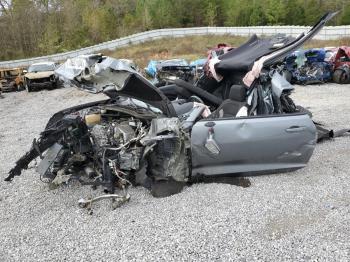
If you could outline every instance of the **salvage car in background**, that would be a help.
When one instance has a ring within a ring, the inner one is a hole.
[[[25,71],[21,68],[12,68],[10,69],[0,69],[0,79],[1,85],[0,87],[2,92],[19,91],[23,90],[24,84],[24,80],[23,75]]]
[[[37,63],[33,64],[28,68],[28,72],[24,75],[24,82],[25,88],[27,92],[31,92],[35,90],[44,89],[52,89],[57,88],[58,84],[58,80],[54,72],[56,65],[54,62],[40,62],[42,63]]]
[[[333,76],[333,81],[340,84],[346,84],[350,83],[350,47],[344,46],[342,46],[337,49],[334,56],[330,59],[333,64],[334,71]]]
[[[161,60],[158,61],[154,60],[150,60],[147,66],[144,70],[147,75],[153,78],[152,82],[158,87],[167,85],[173,83],[175,79],[180,79],[184,80],[188,82],[193,82],[195,73],[195,65],[189,65],[185,59],[181,59],[175,58],[177,59]]]
[[[162,86],[173,83],[175,79],[180,79],[184,80],[188,82],[192,82],[193,80],[193,70],[186,60],[182,59],[172,59],[170,60],[166,60],[162,61],[156,65],[157,69],[156,78],[157,81],[156,86]]]
[[[286,58],[285,68],[286,72],[287,78],[291,83],[307,85],[309,84],[324,83],[330,81],[332,78],[332,67],[331,62],[325,61],[326,55],[326,49],[315,49],[303,50],[299,50],[295,52],[291,55]]]
[[[104,82],[111,83],[102,90],[108,99],[81,105],[65,109],[53,115],[38,140],[34,140],[31,149],[18,160],[6,179],[8,181],[21,174],[22,170],[28,168],[29,163],[39,156],[43,159],[38,167],[41,179],[56,186],[72,179],[77,180],[86,185],[102,186],[107,194],[95,199],[79,201],[81,205],[90,207],[93,202],[100,199],[111,198],[120,203],[127,201],[130,197],[126,190],[131,185],[142,185],[150,190],[154,196],[164,196],[179,192],[186,183],[197,181],[202,177],[230,176],[290,171],[305,167],[313,152],[317,141],[316,128],[307,111],[295,105],[289,96],[293,88],[281,75],[280,65],[286,56],[296,50],[306,41],[312,38],[334,14],[327,14],[307,33],[294,40],[288,39],[260,39],[255,35],[241,46],[215,58],[212,68],[212,73],[218,83],[217,88],[227,90],[217,95],[177,78],[172,85],[158,88],[137,72],[127,65],[111,60],[108,65],[114,73],[104,74]],[[175,94],[177,99],[170,100]]]

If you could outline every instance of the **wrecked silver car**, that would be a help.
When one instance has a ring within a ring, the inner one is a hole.
[[[90,207],[94,201],[112,197],[118,205],[130,199],[126,189],[131,185],[141,185],[149,189],[154,196],[166,196],[179,192],[186,183],[200,181],[204,177],[235,176],[243,174],[254,174],[290,171],[305,167],[313,153],[318,138],[315,125],[311,119],[308,111],[295,105],[289,95],[293,88],[282,76],[278,64],[288,55],[317,33],[334,14],[327,14],[307,33],[294,40],[288,40],[277,48],[270,48],[277,44],[273,41],[262,41],[255,36],[245,44],[219,57],[215,64],[216,73],[228,89],[226,97],[215,95],[182,80],[175,80],[175,84],[158,88],[134,70],[116,61],[120,68],[114,67],[113,76],[106,72],[101,80],[109,84],[102,90],[109,98],[105,100],[76,106],[61,111],[53,115],[38,139],[33,141],[31,149],[18,160],[6,179],[8,181],[21,174],[22,170],[27,168],[29,163],[39,156],[42,160],[37,169],[41,179],[55,186],[74,179],[86,185],[101,186],[108,195],[104,195],[97,199],[80,201],[80,205]],[[115,73],[121,76],[116,80]],[[234,77],[243,73],[243,77]],[[329,135],[325,129],[324,136]]]

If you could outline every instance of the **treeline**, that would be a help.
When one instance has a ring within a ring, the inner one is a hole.
[[[142,31],[161,28],[204,26],[231,26],[276,25],[312,25],[325,11],[338,10],[342,11],[329,25],[335,25],[350,24],[350,0],[214,0],[0,0],[0,60],[14,59],[56,53],[83,47]]]

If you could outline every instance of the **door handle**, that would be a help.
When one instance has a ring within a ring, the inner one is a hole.
[[[209,121],[211,122],[206,122],[205,125],[207,127],[213,127],[217,124],[215,122]]]
[[[292,133],[301,132],[305,130],[307,128],[304,126],[292,126],[284,130],[287,131],[285,132]]]

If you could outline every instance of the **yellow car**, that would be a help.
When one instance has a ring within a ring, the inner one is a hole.
[[[0,89],[2,92],[19,91],[23,90],[24,85],[24,81],[23,76],[24,72],[23,68],[13,68],[11,69],[0,69]]]

